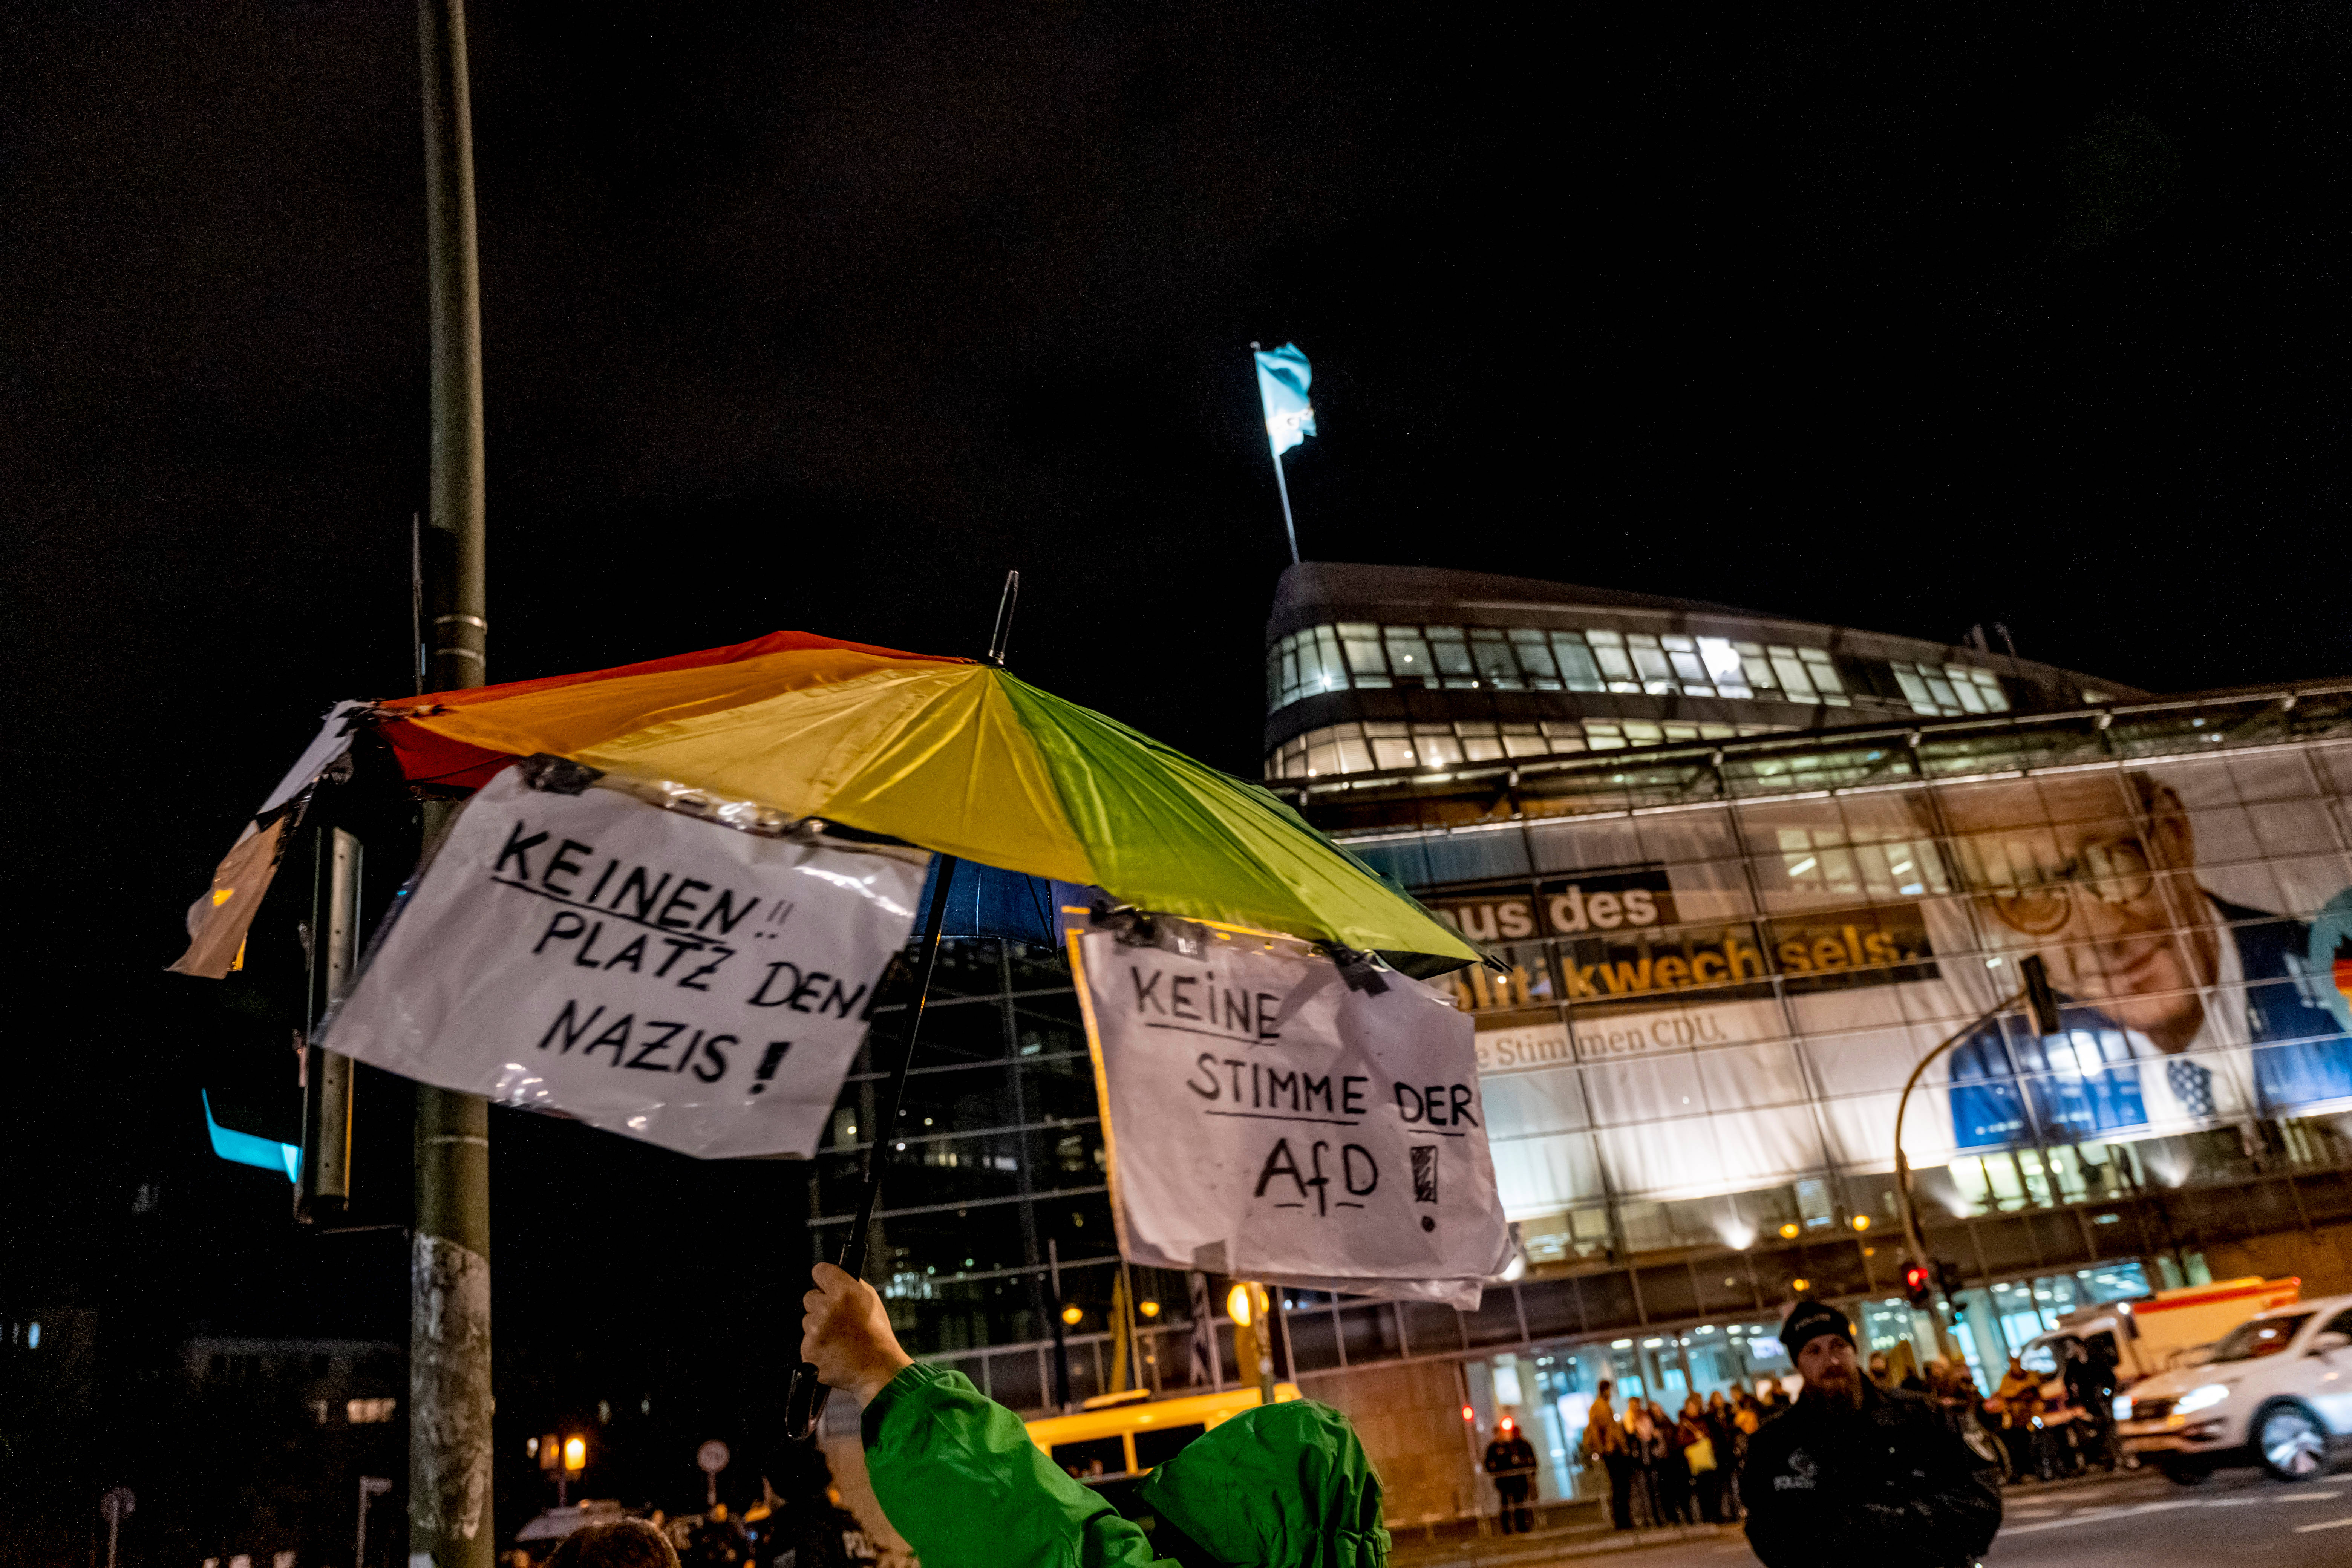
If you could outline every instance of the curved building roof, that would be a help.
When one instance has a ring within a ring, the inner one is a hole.
[[[1288,568],[1279,582],[1268,626],[1267,777],[1293,778],[1634,746],[1777,731],[1823,729],[1893,717],[2042,710],[2149,695],[2134,687],[1987,649],[1811,622],[1702,601],[1451,569],[1306,562]]]

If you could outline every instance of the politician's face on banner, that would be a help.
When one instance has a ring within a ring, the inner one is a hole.
[[[2145,1034],[2162,1049],[2182,1049],[2204,1022],[2199,988],[2213,982],[2215,941],[2195,880],[2195,843],[2187,816],[2172,788],[2142,775],[2097,773],[2021,780],[1938,792],[1958,879],[1983,914],[1993,942],[2043,952],[2057,987],[2073,1000],[2096,1006],[2117,1025]]]

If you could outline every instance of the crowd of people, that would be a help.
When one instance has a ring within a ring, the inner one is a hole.
[[[1607,1474],[1612,1521],[1618,1528],[1734,1521],[1740,1516],[1737,1474],[1747,1439],[1790,1402],[1778,1382],[1763,1379],[1755,1390],[1715,1391],[1704,1399],[1694,1391],[1685,1397],[1679,1414],[1670,1415],[1657,1400],[1631,1396],[1618,1408],[1613,1382],[1603,1380],[1595,1395],[1581,1446],[1582,1462]]]
[[[1742,1516],[1738,1479],[1752,1436],[1794,1403],[1780,1380],[1766,1376],[1754,1385],[1686,1395],[1677,1415],[1640,1395],[1619,1400],[1612,1381],[1600,1383],[1575,1458],[1578,1463],[1606,1477],[1611,1521],[1617,1530],[1738,1521]],[[1999,1451],[2007,1478],[2053,1479],[2117,1464],[2112,1405],[2116,1381],[2115,1368],[2091,1355],[2077,1342],[2060,1371],[2063,1401],[2049,1397],[2043,1378],[2012,1358],[1994,1394],[1982,1394],[1966,1364],[1940,1359],[1895,1369],[1882,1352],[1869,1356],[1866,1374],[1883,1389],[1903,1389],[1932,1399],[1949,1427],[1965,1438],[1973,1429]],[[1495,1478],[1505,1532],[1533,1527],[1527,1501],[1535,1468],[1533,1451],[1513,1427],[1488,1448],[1486,1469]],[[1507,1440],[1528,1452],[1502,1451]]]

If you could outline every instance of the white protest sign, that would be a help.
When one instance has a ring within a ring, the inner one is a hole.
[[[864,1016],[887,961],[906,943],[925,869],[919,857],[766,837],[647,804],[611,786],[562,795],[532,788],[520,766],[501,773],[472,799],[377,942],[357,985],[329,1019],[324,1046],[401,1075],[515,1106],[559,1110],[603,1128],[701,1157],[812,1154],[866,1026]]]
[[[1384,1297],[1439,1300],[1475,1310],[1483,1281],[1505,1268],[1512,1251],[1488,1150],[1470,1018],[1437,991],[1391,972],[1342,971],[1303,943],[1159,919],[1151,943],[1131,943],[1114,931],[1072,931],[1069,946],[1096,1065],[1121,1245],[1132,1262]]]

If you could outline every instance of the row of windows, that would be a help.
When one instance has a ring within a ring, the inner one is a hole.
[[[2011,703],[1993,672],[1979,668],[1952,664],[1935,665],[1896,660],[1889,662],[1891,670],[1906,700],[1917,713],[1942,716],[2009,711]]]
[[[1268,712],[1324,691],[1391,689],[1524,690],[1693,696],[1851,706],[1853,695],[1827,650],[1709,637],[1615,632],[1336,623],[1302,629],[1281,638],[1268,657]],[[2009,701],[1993,672],[1969,666],[1893,661],[1892,677],[1912,711],[1938,716],[2009,710]]]
[[[1407,768],[1433,768],[1509,758],[1538,757],[1771,732],[1775,726],[1590,719],[1536,722],[1456,721],[1372,721],[1342,723],[1312,730],[1282,745],[1269,763],[1268,777],[1292,779]]]

